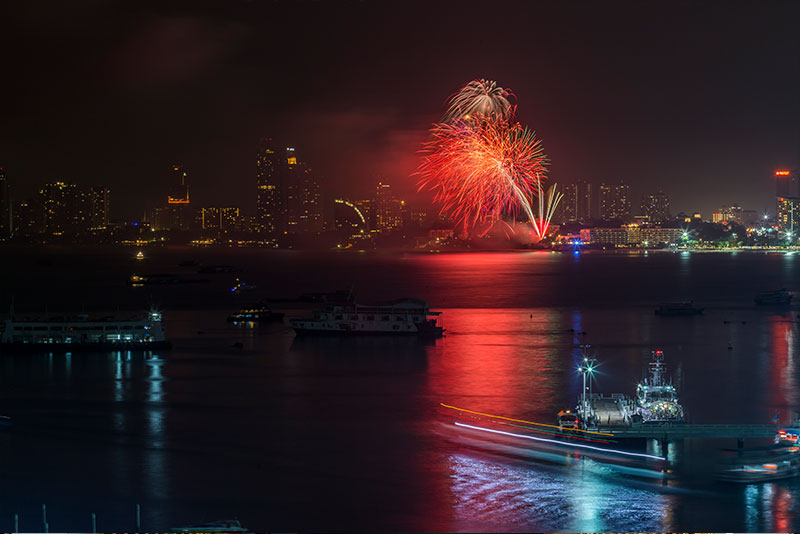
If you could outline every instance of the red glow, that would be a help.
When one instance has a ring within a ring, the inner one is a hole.
[[[542,150],[541,141],[530,131],[514,120],[513,113],[508,116],[478,115],[448,123],[437,124],[432,130],[433,138],[422,151],[425,155],[419,169],[419,189],[428,188],[434,191],[434,201],[440,205],[440,212],[463,226],[465,230],[483,222],[492,224],[505,215],[513,217],[522,214],[533,220],[531,201],[539,194],[548,161]]]
[[[790,171],[786,170],[779,170],[775,171],[775,173],[776,176],[788,176],[790,175]]]

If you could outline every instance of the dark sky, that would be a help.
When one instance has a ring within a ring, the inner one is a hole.
[[[624,180],[632,185],[636,208],[640,194],[662,188],[673,197],[673,211],[701,210],[705,216],[724,203],[738,202],[748,209],[774,209],[773,169],[798,166],[800,147],[800,2],[582,2],[565,0],[513,2],[268,1],[4,2],[0,8],[0,118],[0,167],[4,167],[16,197],[30,195],[39,184],[56,179],[111,186],[114,217],[132,217],[162,202],[170,164],[181,161],[189,171],[193,204],[234,203],[251,212],[254,208],[255,152],[259,137],[270,136],[295,146],[334,190],[353,199],[368,194],[380,174],[416,203],[414,172],[427,128],[440,117],[445,99],[472,78],[490,78],[515,92],[520,121],[537,131],[551,160],[551,179],[563,184],[582,178],[594,182]]]

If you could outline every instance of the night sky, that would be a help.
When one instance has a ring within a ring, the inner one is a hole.
[[[16,198],[31,195],[42,182],[58,180],[111,186],[113,218],[136,217],[165,199],[169,166],[180,161],[189,172],[193,204],[232,203],[254,212],[255,153],[259,137],[273,137],[295,147],[336,194],[356,198],[368,195],[380,175],[415,203],[426,203],[426,195],[416,195],[414,172],[427,128],[440,117],[445,99],[472,78],[491,78],[516,94],[519,121],[537,131],[552,162],[551,179],[564,184],[581,178],[594,182],[624,180],[632,185],[634,211],[641,194],[662,188],[673,197],[673,212],[699,210],[707,217],[723,203],[739,202],[745,209],[774,210],[774,168],[798,168],[800,149],[800,2],[479,2],[232,1],[210,2],[4,2],[0,8],[2,75],[0,79],[0,159]]]

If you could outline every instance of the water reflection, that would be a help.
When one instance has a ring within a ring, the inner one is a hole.
[[[589,469],[583,469],[580,465],[548,468],[524,463],[509,462],[454,453],[449,458],[451,489],[454,500],[454,514],[456,523],[462,529],[473,529],[478,525],[483,526],[479,530],[597,532],[613,530],[630,531],[668,532],[673,530],[672,523],[674,496],[647,489],[633,488],[611,481]]]
[[[430,388],[442,399],[466,408],[502,415],[534,416],[554,418],[563,392],[563,370],[570,365],[564,359],[564,346],[571,346],[572,333],[564,328],[561,312],[546,309],[526,310],[444,310],[443,314],[447,327],[446,335],[436,346],[436,365],[429,375]]]
[[[797,512],[796,507],[797,503],[796,492],[797,488],[790,488],[780,483],[767,483],[763,484],[750,484],[744,489],[745,503],[745,521],[748,532],[792,532]]]
[[[788,423],[794,415],[798,407],[798,394],[796,385],[797,375],[796,369],[797,323],[789,319],[789,313],[784,316],[772,316],[770,325],[771,337],[770,341],[771,349],[769,359],[770,364],[769,393],[768,397],[770,404],[777,408],[780,421]]]

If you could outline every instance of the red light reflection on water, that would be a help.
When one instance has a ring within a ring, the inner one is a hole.
[[[570,365],[565,358],[569,349],[563,347],[565,340],[568,345],[570,340],[561,333],[559,312],[552,310],[487,309],[467,310],[446,311],[443,317],[447,337],[440,341],[438,355],[441,359],[431,370],[429,378],[431,389],[442,400],[468,408],[506,416],[546,417],[548,422],[555,417],[557,402],[556,393],[562,388],[561,379],[564,367]]]
[[[783,409],[787,407],[796,409],[798,402],[798,398],[796,386],[796,346],[797,342],[796,323],[787,320],[783,317],[774,316],[770,328],[771,332],[769,405]],[[788,423],[794,415],[793,413],[780,413],[781,423]]]

